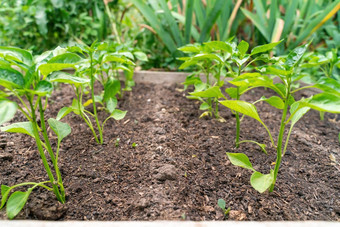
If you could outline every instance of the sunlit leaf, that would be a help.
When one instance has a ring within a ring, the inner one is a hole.
[[[29,190],[25,192],[17,191],[13,193],[12,193],[7,202],[6,211],[7,215],[9,219],[13,219],[22,209],[26,203],[29,196],[32,190],[30,188]]]
[[[58,143],[60,143],[63,138],[64,138],[71,133],[71,127],[66,123],[64,123],[52,118],[50,118],[49,120],[48,118],[48,123],[52,130],[54,131],[58,138]]]
[[[3,127],[0,128],[1,131],[6,132],[17,133],[21,133],[26,134],[34,138],[35,138],[34,133],[33,126],[31,122],[17,122],[19,123],[14,123],[10,125]]]
[[[195,96],[206,98],[214,97],[219,98],[223,97],[223,93],[222,95],[220,88],[221,87],[215,86],[213,87],[212,87],[202,91],[194,92],[189,93],[190,95]]]
[[[263,45],[257,46],[253,48],[250,55],[254,55],[260,53],[266,52],[272,49],[283,41],[283,40],[276,42]]]
[[[1,125],[6,122],[10,121],[14,116],[18,108],[17,104],[14,102],[7,100],[1,100],[0,98],[0,125]]]
[[[246,154],[240,153],[226,153],[228,157],[232,164],[240,167],[244,168],[254,171],[256,170],[252,167],[251,161],[250,163],[249,159]]]
[[[274,179],[274,171],[271,170],[270,174],[264,174],[255,171],[252,175],[250,180],[252,187],[256,190],[261,193],[265,192],[273,183]]]

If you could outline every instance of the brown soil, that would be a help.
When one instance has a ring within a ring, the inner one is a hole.
[[[228,122],[222,123],[212,119],[198,119],[201,113],[198,102],[186,99],[185,95],[176,89],[182,87],[178,85],[167,86],[138,84],[131,93],[126,93],[118,108],[129,111],[126,118],[120,121],[110,120],[106,127],[104,145],[97,145],[89,130],[77,115],[69,115],[63,121],[72,125],[72,134],[63,140],[59,162],[67,194],[67,203],[63,205],[57,202],[52,193],[42,189],[34,190],[18,219],[93,220],[223,220],[224,216],[216,203],[219,198],[223,198],[231,209],[228,220],[327,220],[340,221],[340,145],[338,139],[340,128],[340,122],[332,120],[336,115],[326,114],[324,121],[320,121],[318,112],[311,111],[294,127],[287,153],[283,160],[274,192],[261,194],[252,188],[249,181],[252,172],[232,165],[226,156],[226,152],[243,152],[248,155],[255,169],[267,174],[275,159],[275,149],[269,148],[269,155],[263,154],[255,144],[242,144],[239,150],[234,149],[235,119],[231,112],[221,106],[221,114]],[[23,135],[1,133],[0,150],[0,183],[8,185],[29,181],[42,181],[47,179],[35,143],[29,136]],[[270,144],[266,132],[260,124],[252,119],[245,117],[241,126],[241,135],[243,139],[252,139],[262,143]],[[54,118],[60,108],[71,103],[73,98],[73,92],[66,86],[53,94],[47,115]],[[281,113],[265,103],[257,104],[262,119],[269,127],[276,140]],[[271,92],[257,89],[242,98],[246,100],[254,100],[265,94],[269,96]],[[23,121],[23,117],[18,113],[14,121]],[[3,209],[0,213],[0,219],[6,218]],[[120,139],[119,145],[115,146],[116,138]],[[133,143],[137,144],[136,148],[131,147]],[[107,114],[102,111],[101,118]],[[55,142],[56,137],[51,133]]]

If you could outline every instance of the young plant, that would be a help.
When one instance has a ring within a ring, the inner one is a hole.
[[[225,200],[221,199],[218,199],[218,204],[217,202],[218,206],[222,209],[225,219],[227,217],[231,209],[230,207],[228,208],[226,208],[226,204]]]
[[[27,182],[21,183],[11,186],[1,185],[1,200],[0,209],[6,205],[7,216],[12,219],[19,213],[26,203],[29,196],[34,189],[38,187],[42,187],[54,193],[56,197],[61,203],[65,203],[65,192],[61,175],[58,165],[58,161],[61,141],[72,132],[69,125],[52,118],[48,119],[47,122],[50,127],[57,136],[57,147],[53,150],[47,129],[45,115],[48,104],[48,98],[53,90],[53,84],[40,74],[38,66],[53,56],[56,52],[50,51],[34,59],[29,51],[12,47],[0,47],[0,125],[11,120],[18,109],[27,119],[27,121],[14,123],[4,127],[1,127],[1,131],[6,132],[27,134],[35,139],[41,159],[48,176],[49,180],[40,182]],[[16,191],[11,194],[12,190],[23,186],[29,186],[26,192]],[[7,96],[12,96],[16,99],[8,99]],[[52,169],[48,162],[50,159],[52,163]]]
[[[271,169],[269,174],[263,174],[257,171],[253,168],[251,163],[246,155],[241,153],[226,153],[232,164],[254,171],[250,180],[252,186],[261,193],[267,190],[272,192],[274,188],[281,163],[286,151],[293,126],[301,119],[301,117],[311,109],[334,113],[340,113],[340,85],[336,80],[329,81],[295,89],[293,83],[300,79],[306,74],[300,74],[300,64],[303,56],[307,49],[309,44],[304,45],[296,48],[286,56],[281,58],[273,65],[266,65],[259,68],[260,72],[277,76],[283,83],[273,84],[272,81],[268,83],[263,82],[264,77],[260,74],[254,75],[253,79],[245,78],[239,78],[239,83],[245,83],[248,87],[253,86],[259,83],[263,86],[273,90],[280,96],[275,96],[268,98],[261,98],[261,101],[266,101],[273,106],[283,111],[276,147],[276,160],[274,169]],[[254,104],[248,102],[237,100],[225,100],[220,103],[233,110],[253,118],[260,122],[266,129],[271,138],[270,132],[261,119]],[[302,98],[300,101],[295,101],[294,94],[300,90],[311,87],[318,88],[326,92],[316,94],[306,99]],[[290,122],[290,128],[286,137],[286,140],[283,146],[285,129]]]
[[[190,85],[194,85],[195,89],[188,98],[200,100],[202,103],[199,110],[205,110],[201,117],[214,115],[217,119],[224,120],[219,116],[218,107],[218,97],[212,96],[212,90],[216,89],[212,87],[222,87],[224,83],[224,79],[223,72],[225,68],[225,63],[230,56],[233,48],[226,42],[213,41],[202,44],[189,44],[178,49],[193,56],[178,58],[185,62],[178,69],[183,69],[194,66],[198,68],[198,70],[187,77],[184,83],[185,89]],[[204,73],[206,81],[204,83],[199,76]]]
[[[83,45],[73,46],[68,48],[69,53],[78,56],[81,60],[76,66],[76,77],[84,81],[88,81],[88,83],[70,83],[72,86],[76,96],[71,106],[62,108],[59,112],[57,118],[59,120],[72,112],[77,115],[81,116],[92,132],[97,143],[103,144],[103,133],[106,122],[111,118],[118,120],[123,119],[127,112],[116,109],[118,103],[116,96],[121,90],[121,84],[117,77],[110,75],[104,75],[103,73],[107,68],[106,64],[110,63],[111,64],[116,63],[111,68],[112,71],[120,69],[130,70],[124,65],[134,65],[134,63],[125,56],[133,54],[129,53],[109,53],[106,51],[108,47],[108,43],[95,43],[90,46]],[[97,103],[101,103],[110,114],[101,124],[99,121]],[[103,85],[104,92],[98,95],[95,95],[94,87],[97,80]],[[83,97],[87,86],[89,86],[91,98],[85,102],[83,102]],[[68,74],[59,71],[57,75],[53,74],[49,77],[56,78],[68,76]],[[99,135],[96,134],[95,128],[90,118],[90,116],[94,118]],[[92,104],[93,108],[93,112],[86,110],[86,107]],[[51,66],[50,62],[46,63],[46,67]]]

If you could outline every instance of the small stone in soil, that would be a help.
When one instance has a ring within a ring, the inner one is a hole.
[[[158,173],[155,176],[156,179],[160,181],[171,180],[176,180],[177,178],[177,170],[174,165],[166,164],[164,165],[158,169]]]

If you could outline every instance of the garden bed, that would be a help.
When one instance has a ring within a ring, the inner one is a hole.
[[[226,156],[226,152],[244,152],[250,157],[255,169],[268,174],[270,164],[275,161],[276,150],[268,147],[269,155],[264,154],[255,144],[242,144],[238,150],[234,149],[235,121],[232,112],[221,106],[221,116],[228,122],[222,123],[213,119],[200,119],[199,103],[186,98],[179,85],[144,84],[139,83],[119,101],[119,109],[129,111],[122,121],[110,120],[106,126],[103,145],[97,144],[88,128],[79,117],[71,114],[62,120],[72,125],[72,132],[62,143],[59,161],[67,196],[67,204],[61,205],[52,193],[40,188],[33,191],[27,203],[16,219],[89,220],[179,220],[183,219],[199,221],[208,220],[224,220],[224,215],[216,203],[219,198],[223,198],[231,209],[228,220],[315,220],[340,221],[340,145],[337,138],[340,128],[340,122],[334,114],[326,114],[324,122],[320,120],[318,111],[310,111],[296,125],[292,133],[287,153],[283,160],[274,192],[261,194],[254,190],[249,183],[251,172],[232,165]],[[0,183],[8,185],[26,181],[41,181],[47,178],[33,139],[25,135],[1,133],[2,151],[0,148]],[[265,130],[256,120],[245,117],[241,125],[241,138],[255,140],[262,143],[271,144]],[[59,109],[70,104],[74,96],[68,85],[53,93],[46,117],[55,117]],[[265,103],[257,104],[262,119],[272,132],[278,132],[281,116],[278,111]],[[272,92],[260,89],[255,89],[241,98],[251,102]],[[23,121],[24,117],[18,114],[13,121]],[[5,211],[0,211],[0,218],[5,219]],[[102,110],[99,115],[104,119],[106,113]],[[274,139],[278,135],[273,133]]]

